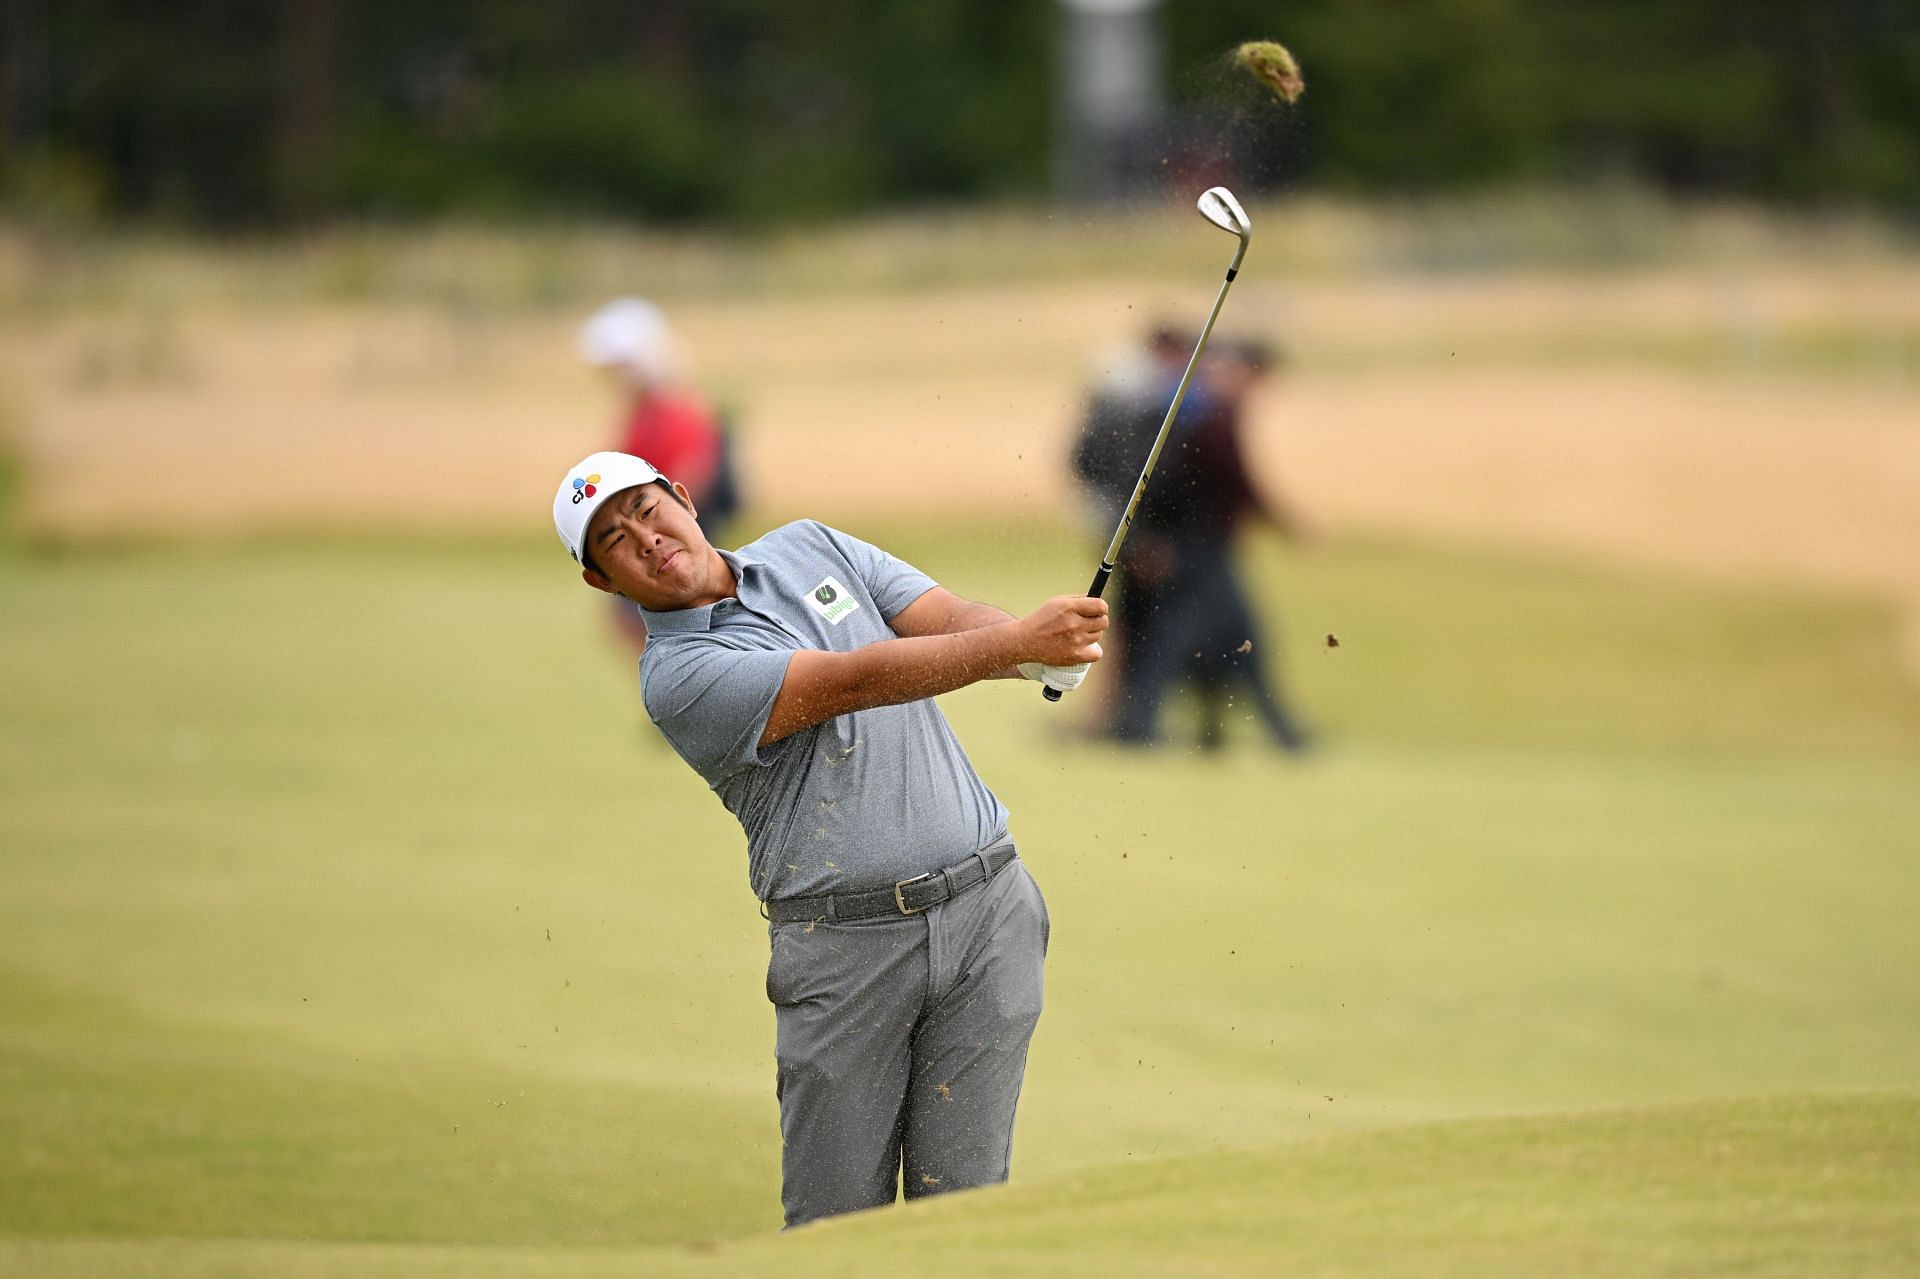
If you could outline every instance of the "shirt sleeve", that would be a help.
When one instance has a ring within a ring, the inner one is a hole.
[[[879,548],[841,531],[822,524],[818,529],[851,566],[873,600],[883,619],[890,620],[937,584],[930,576]]]
[[[691,640],[658,649],[656,659],[642,664],[642,698],[650,718],[662,731],[676,751],[713,788],[747,767],[773,763],[793,737],[761,747],[759,741],[793,655],[791,650],[740,650],[712,640]]]

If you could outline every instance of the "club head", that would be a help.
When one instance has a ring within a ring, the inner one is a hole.
[[[1250,239],[1251,229],[1250,220],[1241,205],[1229,190],[1219,185],[1204,191],[1198,200],[1198,209],[1205,218],[1218,227],[1234,235],[1244,244]]]

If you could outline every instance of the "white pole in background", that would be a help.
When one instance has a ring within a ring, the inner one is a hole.
[[[1162,45],[1157,18],[1160,0],[1060,0],[1060,105],[1055,137],[1054,185],[1059,193],[1074,200],[1105,200],[1145,192],[1144,180],[1152,179],[1150,145],[1162,113]]]

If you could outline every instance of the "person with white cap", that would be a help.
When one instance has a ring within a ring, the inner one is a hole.
[[[702,527],[716,537],[740,506],[740,488],[728,432],[719,415],[686,383],[680,349],[662,311],[650,301],[626,296],[603,305],[580,327],[578,344],[582,360],[607,374],[622,398],[623,416],[616,445],[620,452],[647,457],[686,486],[702,513]],[[615,624],[636,649],[645,644],[645,627],[631,605],[616,607]]]
[[[686,383],[679,347],[661,309],[642,298],[620,298],[600,308],[582,326],[578,345],[584,362],[609,374],[625,399],[619,451],[649,458],[686,486],[703,510],[702,526],[712,531],[733,514],[738,505],[723,426],[717,413]]]
[[[595,453],[567,472],[553,501],[557,531],[588,585],[638,604],[651,632],[639,666],[646,713],[744,826],[750,883],[769,922],[768,996],[776,1007],[785,1222],[789,1225],[892,1202],[899,1186],[912,1198],[1005,1180],[1028,1043],[1039,1015],[1048,920],[1041,893],[1014,850],[1007,811],[979,777],[932,698],[988,678],[1030,678],[1068,691],[1099,657],[1107,604],[1082,595],[1056,597],[1021,619],[957,596],[885,551],[813,520],[791,522],[732,552],[716,549],[702,532],[690,491],[635,455]]]

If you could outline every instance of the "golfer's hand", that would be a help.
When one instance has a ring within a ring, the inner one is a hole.
[[[1102,651],[1098,639],[1108,625],[1108,607],[1105,601],[1084,595],[1055,597],[1020,621],[1024,651],[1020,660],[1051,667],[1066,668],[1099,661]]]
[[[1062,693],[1074,691],[1083,683],[1090,668],[1090,661],[1070,666],[1050,666],[1035,662],[1026,662],[1019,665],[1019,671],[1025,678],[1041,683],[1046,687]]]

